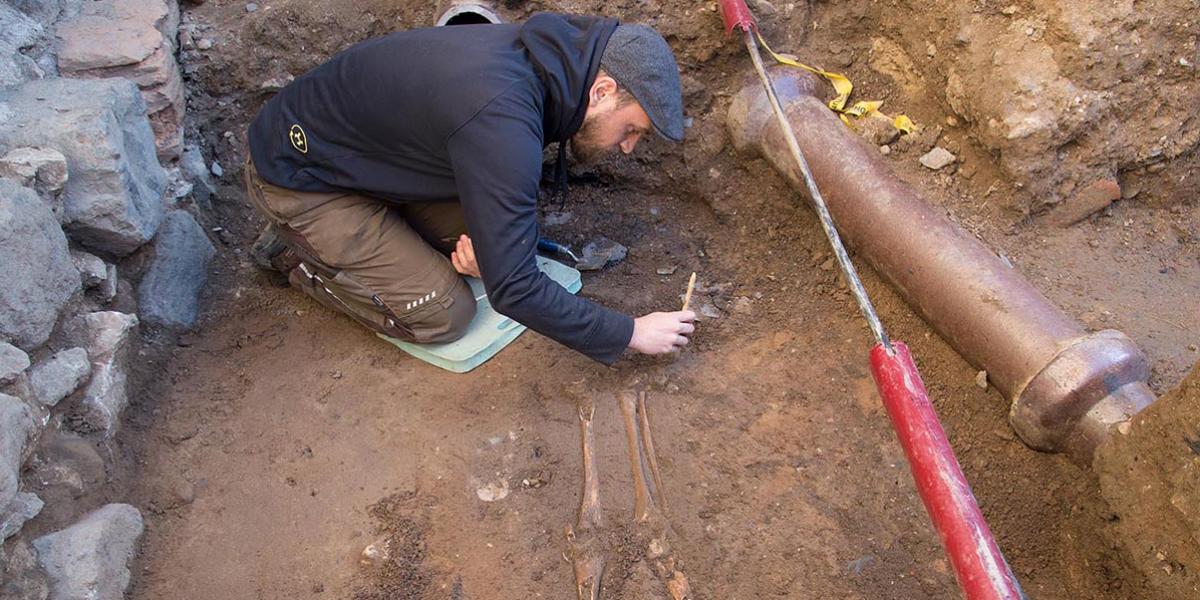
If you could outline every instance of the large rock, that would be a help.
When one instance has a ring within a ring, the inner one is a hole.
[[[176,35],[179,20],[177,3],[160,0],[100,0],[86,3],[78,16],[63,22],[58,28],[59,52],[58,66],[63,76],[95,78],[123,77],[134,81],[141,89],[156,137],[159,159],[164,160],[178,158],[182,148],[182,122],[184,107],[183,83],[179,68],[174,56]]]
[[[91,379],[85,389],[82,401],[82,421],[95,430],[104,432],[107,438],[116,433],[121,412],[128,403],[126,384],[127,380],[128,339],[138,324],[138,316],[110,311],[89,313],[82,318],[82,329],[86,338],[85,348],[92,365]]]
[[[175,327],[189,327],[194,324],[198,313],[198,295],[206,280],[208,264],[215,254],[215,249],[203,230],[190,214],[180,209],[169,214],[155,242],[155,255],[139,287],[139,308],[143,319],[152,323]]]
[[[26,404],[19,399],[8,395],[0,394],[0,521],[4,520],[3,508],[10,505],[18,492],[20,468],[23,462],[26,446],[35,431],[36,424],[31,411]]]
[[[30,363],[28,355],[20,349],[12,345],[5,342],[0,342],[0,384],[8,383],[12,381],[29,367]]]
[[[153,237],[163,217],[166,175],[155,155],[155,142],[146,113],[145,103],[134,83],[122,79],[88,80],[62,78],[29,82],[15,89],[0,91],[0,147],[50,147],[66,156],[69,175],[63,198],[68,234],[74,239],[93,250],[120,256],[128,254]]]
[[[44,506],[42,500],[35,494],[22,492],[17,494],[5,507],[0,508],[0,542],[17,533],[26,522],[38,515]]]
[[[81,3],[79,0],[5,0],[6,4],[22,12],[39,23],[44,28],[49,28],[56,23],[60,16],[67,12],[77,12]]]
[[[66,238],[49,208],[30,190],[0,178],[0,262],[6,269],[6,282],[0,286],[0,337],[7,338],[25,350],[32,350],[47,341],[63,306],[80,287],[79,275],[71,261]]]
[[[109,504],[91,513],[75,524],[61,531],[44,536],[34,541],[40,564],[47,574],[51,585],[51,598],[55,600],[122,600],[131,576],[127,564],[133,554],[137,540],[143,532],[143,522],[139,510],[127,504]]]
[[[33,398],[44,407],[49,408],[54,406],[60,401],[78,389],[91,373],[91,365],[85,348],[71,348],[57,353],[37,365],[30,371],[29,383]]]
[[[31,79],[41,78],[44,74],[33,58],[27,55],[22,51],[42,43],[44,34],[43,26],[32,18],[5,3],[0,3],[0,38],[0,87],[15,85]]]

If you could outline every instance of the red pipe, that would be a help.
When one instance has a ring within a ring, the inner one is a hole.
[[[1025,596],[996,544],[936,415],[908,348],[903,342],[893,340],[894,356],[880,343],[871,350],[870,361],[876,385],[907,458],[920,496],[939,535],[967,600],[1024,600]]]
[[[757,29],[757,25],[752,14],[749,10],[744,0],[719,0],[719,7],[720,13],[723,19],[727,36],[736,28],[749,33],[753,29]]]

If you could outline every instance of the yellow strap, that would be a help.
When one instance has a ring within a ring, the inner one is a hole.
[[[838,113],[843,122],[850,126],[850,117],[862,118],[876,112],[883,114],[879,110],[884,102],[878,101],[860,101],[847,108],[846,106],[853,90],[853,85],[848,78],[840,74],[829,72],[803,64],[793,55],[778,53],[774,52],[756,29],[755,34],[760,44],[775,61],[781,64],[803,69],[823,77],[834,87],[836,94],[835,98],[828,103],[829,108]],[[916,126],[906,115],[900,115],[892,119],[893,126],[898,130],[904,133],[912,133]]]

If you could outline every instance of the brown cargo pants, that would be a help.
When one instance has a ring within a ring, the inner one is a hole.
[[[370,329],[401,340],[422,343],[450,342],[461,337],[475,313],[476,303],[470,287],[448,259],[460,234],[467,233],[460,203],[417,203],[397,205],[354,193],[306,193],[277,187],[260,179],[251,160],[246,159],[244,175],[249,202],[279,229],[283,241],[301,262],[287,273],[290,284],[329,308],[344,313]]]

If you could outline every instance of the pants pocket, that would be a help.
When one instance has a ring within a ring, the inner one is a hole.
[[[416,341],[416,337],[411,329],[395,314],[386,305],[381,298],[342,271],[337,272],[331,279],[304,263],[302,263],[291,273],[290,281],[306,293],[326,306],[349,316],[367,328],[401,340]]]

